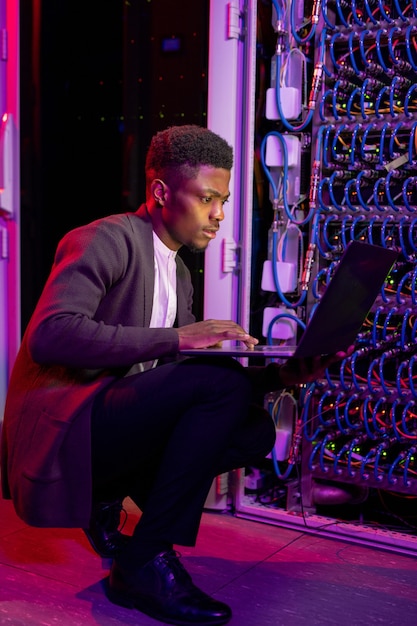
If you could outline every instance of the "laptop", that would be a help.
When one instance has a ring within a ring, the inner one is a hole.
[[[297,345],[291,346],[269,345],[258,345],[252,350],[248,350],[245,345],[241,344],[209,348],[182,350],[181,354],[192,356],[203,355],[218,355],[242,357],[284,358],[292,356],[303,358],[336,353],[345,350],[355,343],[356,338],[386,279],[389,272],[399,255],[399,251],[359,241],[350,241],[343,253],[331,279],[322,296],[315,307]]]

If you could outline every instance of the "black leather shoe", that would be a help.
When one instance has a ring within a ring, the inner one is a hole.
[[[93,549],[103,558],[114,558],[128,543],[130,537],[121,533],[119,529],[121,513],[123,510],[122,500],[117,500],[112,502],[100,503],[94,504],[89,528],[83,529]]]
[[[232,613],[229,606],[212,598],[194,585],[190,576],[178,559],[179,555],[176,551],[161,552],[151,561],[134,572],[127,572],[117,563],[117,559],[113,561],[109,576],[107,593],[109,600],[116,604],[129,608],[135,608],[152,617],[163,622],[180,626],[198,625],[203,626],[215,626],[225,624],[231,619]]]

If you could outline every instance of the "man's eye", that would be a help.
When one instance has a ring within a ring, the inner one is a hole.
[[[203,197],[201,197],[201,201],[206,204],[210,203],[212,199],[211,197],[207,196]]]
[[[222,205],[224,205],[229,202],[229,198],[226,198],[226,199],[222,201]]]

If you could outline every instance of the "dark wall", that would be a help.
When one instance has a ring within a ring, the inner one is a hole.
[[[109,3],[68,0],[21,0],[21,143],[22,323],[25,327],[50,269],[57,242],[67,230],[107,214],[135,210],[144,198],[144,158],[151,136],[158,130],[174,124],[196,123],[206,126],[208,34],[208,2],[181,1],[181,9],[169,0],[131,0],[128,4],[120,0]],[[182,250],[182,255],[191,269],[196,293],[195,314],[201,316],[203,256],[195,257]]]

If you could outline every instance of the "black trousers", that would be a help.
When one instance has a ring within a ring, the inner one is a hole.
[[[156,538],[172,543],[191,546],[195,545],[202,512],[212,481],[216,475],[237,468],[254,464],[269,453],[275,442],[275,427],[269,414],[262,406],[253,403],[254,393],[245,369],[235,359],[206,357],[189,359],[160,366],[142,373],[117,380],[95,400],[92,418],[92,454],[94,499],[101,500],[130,496],[143,512],[134,533],[138,541],[152,541]]]

